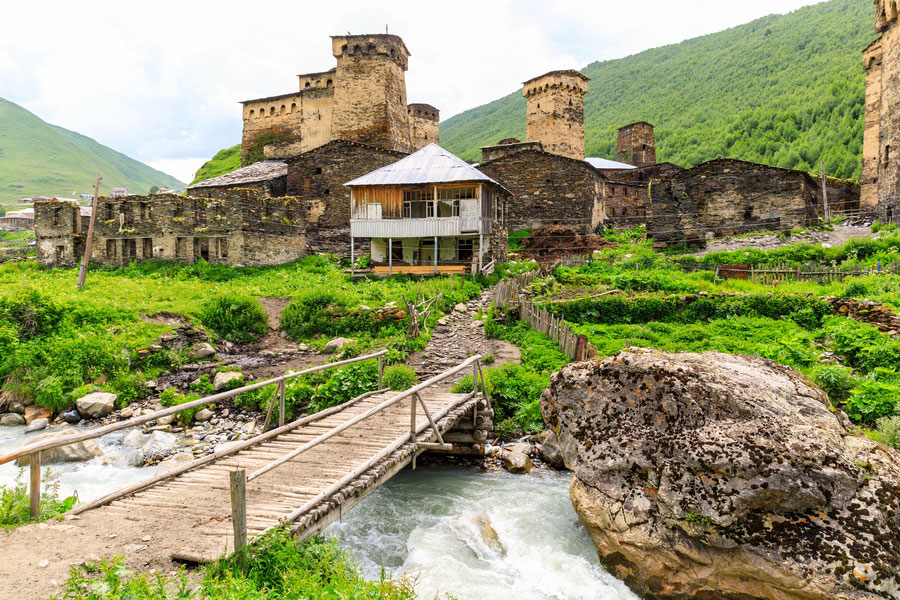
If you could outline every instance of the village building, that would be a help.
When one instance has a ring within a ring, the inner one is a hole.
[[[193,197],[213,199],[227,196],[229,190],[236,188],[252,189],[264,196],[273,197],[286,195],[287,163],[283,160],[263,160],[231,172],[196,183],[187,188],[188,195]]]
[[[900,73],[900,27],[898,23],[898,8],[896,0],[876,0],[876,14],[875,27],[881,36],[863,52],[863,62],[866,73],[866,103],[861,186],[860,209],[864,212],[874,213],[884,222],[900,222],[900,162],[896,159],[900,153],[900,91],[896,84]]]
[[[676,242],[704,246],[707,239],[761,230],[785,231],[818,223],[823,211],[820,185],[807,172],[775,167],[731,159],[715,159],[668,177],[651,185],[651,215],[647,234],[653,238],[655,247],[665,247]]]
[[[505,225],[505,208],[508,191],[491,178],[435,144],[430,145],[400,160],[346,183],[351,192],[351,252],[355,256],[357,238],[368,239],[374,274],[381,275],[404,273],[423,274],[479,272],[506,258],[507,232]]]
[[[13,230],[30,229],[34,229],[34,221],[35,217],[33,208],[26,208],[21,210],[11,211],[0,217],[0,229]]]

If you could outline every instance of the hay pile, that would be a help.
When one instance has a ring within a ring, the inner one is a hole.
[[[575,255],[582,255],[589,254],[605,246],[612,245],[608,241],[594,234],[581,235],[575,230],[569,227],[560,225],[550,225],[534,230],[521,244],[522,249],[520,254],[523,258],[536,260],[537,262],[544,263]]]

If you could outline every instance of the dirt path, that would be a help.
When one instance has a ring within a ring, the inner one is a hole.
[[[431,341],[425,350],[410,356],[408,364],[413,367],[422,379],[438,374],[460,363],[471,355],[493,356],[495,365],[518,361],[520,357],[520,350],[511,343],[501,340],[488,338],[484,332],[483,321],[473,320],[479,309],[485,310],[489,307],[491,299],[491,291],[486,291],[478,298],[458,307],[464,310],[455,310],[440,321],[433,331]]]

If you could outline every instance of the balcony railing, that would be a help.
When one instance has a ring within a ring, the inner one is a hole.
[[[351,219],[351,233],[352,237],[375,238],[403,238],[446,237],[467,235],[490,234],[492,220],[479,217],[458,217],[387,219]]]

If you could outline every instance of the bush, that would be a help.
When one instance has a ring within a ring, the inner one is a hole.
[[[10,487],[0,486],[0,528],[10,528],[36,520],[43,521],[59,515],[71,509],[77,501],[76,495],[61,499],[58,494],[59,484],[57,477],[51,472],[47,471],[44,477],[44,488],[41,494],[41,510],[39,519],[32,519],[30,515],[30,495],[26,484],[23,480],[24,470],[20,470],[16,478],[14,485]]]
[[[160,405],[167,407],[172,407],[177,406],[199,399],[200,395],[196,393],[185,395],[179,393],[173,388],[166,388],[160,395]],[[192,421],[194,415],[205,406],[199,406],[190,408],[177,413],[177,420],[184,425],[189,425]]]
[[[318,387],[310,399],[310,412],[316,412],[339,405],[367,392],[374,391],[377,387],[377,367],[371,360],[353,364],[337,371],[322,384]]]
[[[541,393],[549,386],[549,376],[529,371],[517,364],[509,363],[501,367],[484,369],[486,384],[495,412],[494,418],[498,425],[509,418],[518,426],[514,433],[536,433],[544,427],[539,405]],[[467,375],[451,390],[455,393],[470,393],[473,389],[473,376]],[[503,435],[507,437],[515,437],[507,431]]]
[[[417,381],[417,375],[414,369],[404,365],[395,365],[385,369],[383,376],[383,385],[395,391],[404,391],[416,385]]]
[[[877,431],[879,439],[881,442],[894,448],[900,451],[900,416],[892,416],[879,419],[877,423]]]
[[[831,402],[836,405],[845,403],[849,398],[851,391],[857,383],[856,379],[853,375],[852,369],[839,365],[829,365],[822,367],[815,372],[814,381],[822,390],[826,392]]]
[[[882,418],[889,417],[895,414],[900,400],[900,384],[872,379],[866,379],[861,382],[850,392],[850,396],[844,407],[850,418],[857,422],[872,424]]]
[[[327,290],[317,290],[295,298],[283,311],[281,319],[281,327],[292,340],[321,334],[328,336],[345,336],[360,333],[366,333],[377,336],[390,334],[405,318],[405,313],[399,310],[385,311],[366,310],[359,308],[357,299],[349,294],[343,294]]]
[[[225,294],[211,299],[202,305],[200,315],[201,321],[221,338],[237,344],[245,344],[257,341],[263,337],[268,330],[268,321],[266,313],[256,299],[243,297],[232,294]]]

